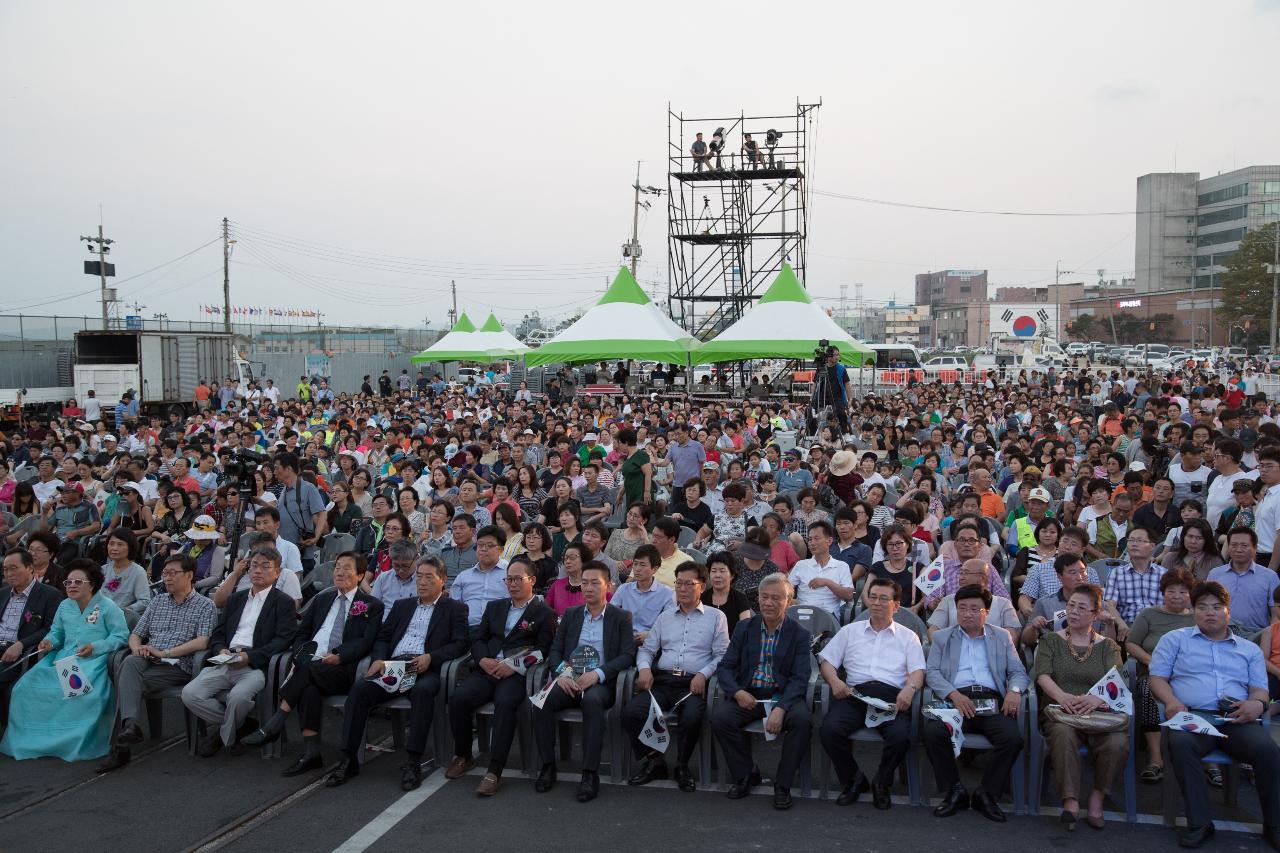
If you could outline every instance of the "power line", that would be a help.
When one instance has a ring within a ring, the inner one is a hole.
[[[891,200],[820,190],[812,190],[817,195],[875,205],[940,212],[1016,217],[1090,217],[1146,215],[1152,213],[1175,215],[1195,214],[1200,208],[1150,210],[1096,211],[1025,211],[967,208],[963,207],[922,204]]]

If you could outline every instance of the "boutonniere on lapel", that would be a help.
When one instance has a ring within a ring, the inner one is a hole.
[[[351,605],[348,616],[353,617],[359,617],[365,615],[368,611],[368,605],[362,601],[356,601]]]
[[[119,578],[114,578],[106,583],[106,588],[110,591],[115,591],[119,589],[121,582]]]
[[[30,624],[35,623],[39,623],[43,618],[41,614],[35,613],[29,611],[24,614],[24,621]]]
[[[522,620],[517,624],[517,629],[523,631],[527,631],[532,628],[532,624],[527,620]]]
[[[101,613],[100,605],[95,605],[94,609],[85,617],[87,624],[94,624],[99,620]]]

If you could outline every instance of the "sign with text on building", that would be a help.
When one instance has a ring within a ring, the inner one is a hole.
[[[1028,339],[1041,336],[1055,337],[1058,326],[1058,306],[1050,303],[1023,303],[1009,304],[991,304],[989,332],[992,335],[1002,335]]]
[[[1116,309],[1122,309],[1139,308],[1143,306],[1143,299],[1124,299],[1122,300],[1117,300],[1115,304]]]

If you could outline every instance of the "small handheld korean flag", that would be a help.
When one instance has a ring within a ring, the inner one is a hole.
[[[658,753],[665,753],[670,741],[670,734],[665,719],[665,715],[651,692],[650,697],[650,707],[647,719],[638,739],[644,744]]]
[[[407,662],[393,660],[384,662],[384,667],[381,674],[374,677],[374,681],[388,693],[399,693],[404,692],[411,688],[416,681],[416,673],[406,673]]]
[[[1227,737],[1223,733],[1202,717],[1187,711],[1183,711],[1174,715],[1161,724],[1163,727],[1217,737]]]
[[[955,756],[959,757],[964,741],[964,736],[962,728],[963,718],[959,710],[952,708],[926,708],[924,712],[926,716],[931,716],[943,723],[950,735]]]
[[[1111,710],[1133,715],[1134,711],[1134,705],[1132,696],[1117,669],[1113,667],[1090,689],[1089,693],[1103,699]]]
[[[1053,618],[1053,630],[1061,630],[1065,629],[1067,624],[1066,617],[1066,610],[1055,611]]]
[[[55,662],[55,667],[58,673],[65,699],[90,694],[94,688],[80,667],[78,660],[75,656],[69,656]]]
[[[865,721],[867,728],[873,728],[877,727],[883,723],[893,719],[897,716],[896,707],[886,710],[868,704]]]
[[[522,649],[499,661],[509,667],[518,675],[525,675],[529,669],[543,660],[542,651],[534,649]]]
[[[926,598],[944,584],[943,558],[940,554],[916,577],[914,584]]]
[[[546,700],[550,693],[558,677],[564,672],[568,665],[567,662],[562,662],[555,672],[551,674],[543,688],[534,695],[530,697],[530,703],[538,709],[542,709]]]

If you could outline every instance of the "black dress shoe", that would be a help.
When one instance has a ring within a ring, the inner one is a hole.
[[[95,768],[96,773],[102,774],[114,771],[123,768],[130,762],[131,754],[129,750],[125,748],[116,747],[111,750],[106,760]]]
[[[286,718],[283,713],[277,711],[263,726],[256,729],[241,739],[245,746],[254,747],[273,742],[279,738],[283,731]]]
[[[946,794],[941,802],[933,811],[934,816],[943,818],[953,816],[959,811],[970,807],[970,797],[964,786],[957,782]]]
[[[144,739],[143,733],[139,725],[134,720],[128,720],[123,723],[121,729],[116,738],[116,744],[119,746],[127,746],[139,743]]]
[[[993,822],[1002,823],[1007,821],[1007,817],[994,797],[980,788],[974,791],[971,797],[971,807]]]
[[[422,778],[421,766],[418,761],[410,761],[401,766],[401,788],[405,791],[411,791],[416,789],[420,786]]]
[[[748,780],[743,780],[734,783],[728,790],[727,795],[728,799],[741,799],[746,797],[750,794],[752,786]]]
[[[292,777],[316,770],[322,769],[324,765],[323,760],[321,755],[317,753],[309,756],[305,754],[282,772],[282,776],[287,777]]]
[[[200,740],[197,750],[197,754],[203,758],[208,758],[214,756],[219,752],[223,745],[221,736],[218,731],[213,731]]]
[[[556,783],[557,777],[556,765],[552,763],[542,765],[539,771],[535,783],[535,791],[538,793],[545,793],[551,790]]]
[[[1215,828],[1213,822],[1208,822],[1204,826],[1192,828],[1192,827],[1187,828],[1179,837],[1179,846],[1186,848],[1198,848],[1215,835]]]
[[[773,807],[778,810],[786,810],[791,808],[793,803],[791,792],[788,788],[775,787],[773,798]]]
[[[888,785],[879,781],[872,782],[872,790],[873,806],[879,810],[889,810],[892,806],[890,790]]]
[[[1263,837],[1272,849],[1280,851],[1280,827],[1264,827]]]
[[[862,794],[870,790],[870,786],[863,774],[859,772],[852,783],[844,788],[836,799],[836,805],[845,806],[856,803]]]
[[[360,774],[359,763],[344,756],[340,761],[330,772],[325,780],[325,786],[330,787],[337,787]]]
[[[685,792],[692,792],[696,791],[696,783],[689,769],[686,765],[676,765],[674,772],[674,778],[680,791]]]
[[[628,786],[638,786],[647,784],[652,781],[661,779],[666,780],[669,774],[667,765],[664,759],[651,754],[645,757],[637,770],[627,781]]]
[[[599,776],[597,772],[589,771],[583,771],[578,787],[576,797],[578,801],[584,803],[593,800],[597,797],[599,789]]]

